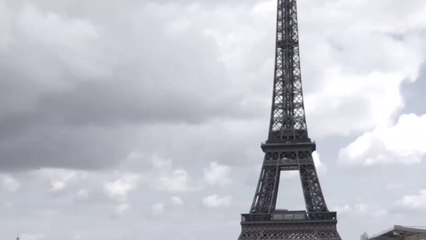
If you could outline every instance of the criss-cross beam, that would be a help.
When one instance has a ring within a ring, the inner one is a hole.
[[[268,142],[276,142],[292,140],[304,140],[308,138],[307,128],[305,115],[300,65],[298,28],[297,15],[297,9],[296,0],[278,0],[276,43],[275,72],[274,79],[273,97],[270,124]]]

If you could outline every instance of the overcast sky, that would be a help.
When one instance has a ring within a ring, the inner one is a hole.
[[[262,162],[260,144],[267,136],[273,77],[276,0],[59,0],[0,0],[0,234],[2,239],[13,239],[21,232],[21,240],[200,240],[237,239],[240,232],[240,213],[248,212],[255,189]],[[329,208],[338,211],[338,229],[344,239],[355,240],[364,232],[377,233],[393,225],[426,226],[426,95],[426,0],[298,0],[302,71],[309,133],[319,146],[315,155],[323,191]],[[281,180],[278,208],[304,209],[299,179],[293,174],[285,174]]]

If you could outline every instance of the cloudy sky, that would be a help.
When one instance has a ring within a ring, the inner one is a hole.
[[[238,239],[240,214],[249,210],[262,161],[260,143],[266,139],[272,87],[276,0],[141,0],[0,0],[0,233],[3,239],[14,239],[19,232],[22,240],[165,240],[199,240]],[[426,95],[426,0],[299,0],[302,67],[308,125],[311,137],[318,145],[316,156],[322,186],[329,208],[338,211],[338,229],[344,239],[355,240],[365,231],[372,234],[396,224],[425,227],[426,199]],[[278,208],[299,209],[304,207],[299,179],[293,173],[282,176]]]

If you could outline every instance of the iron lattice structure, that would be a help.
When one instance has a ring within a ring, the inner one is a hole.
[[[251,208],[249,214],[242,214],[242,230],[239,240],[264,239],[273,240],[296,239],[341,240],[336,228],[337,221],[336,212],[328,211],[312,156],[312,152],[316,149],[316,144],[309,139],[305,115],[302,87],[300,63],[297,12],[296,0],[278,0],[276,43],[276,51],[273,96],[268,140],[261,146],[265,154],[262,169]],[[277,210],[276,205],[281,171],[298,170],[299,172],[306,206],[306,210],[299,211]]]

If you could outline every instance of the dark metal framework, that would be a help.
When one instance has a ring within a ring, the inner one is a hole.
[[[303,97],[300,64],[297,13],[296,0],[278,0],[275,69],[272,106],[268,140],[261,146],[265,154],[262,169],[251,208],[250,213],[242,215],[242,230],[239,240],[260,239],[276,240],[289,239],[314,239],[341,240],[336,228],[337,221],[336,212],[330,212],[326,206],[312,156],[312,152],[317,148],[308,136]],[[276,209],[276,204],[281,171],[288,171],[295,170],[299,171],[307,211],[289,211]]]

